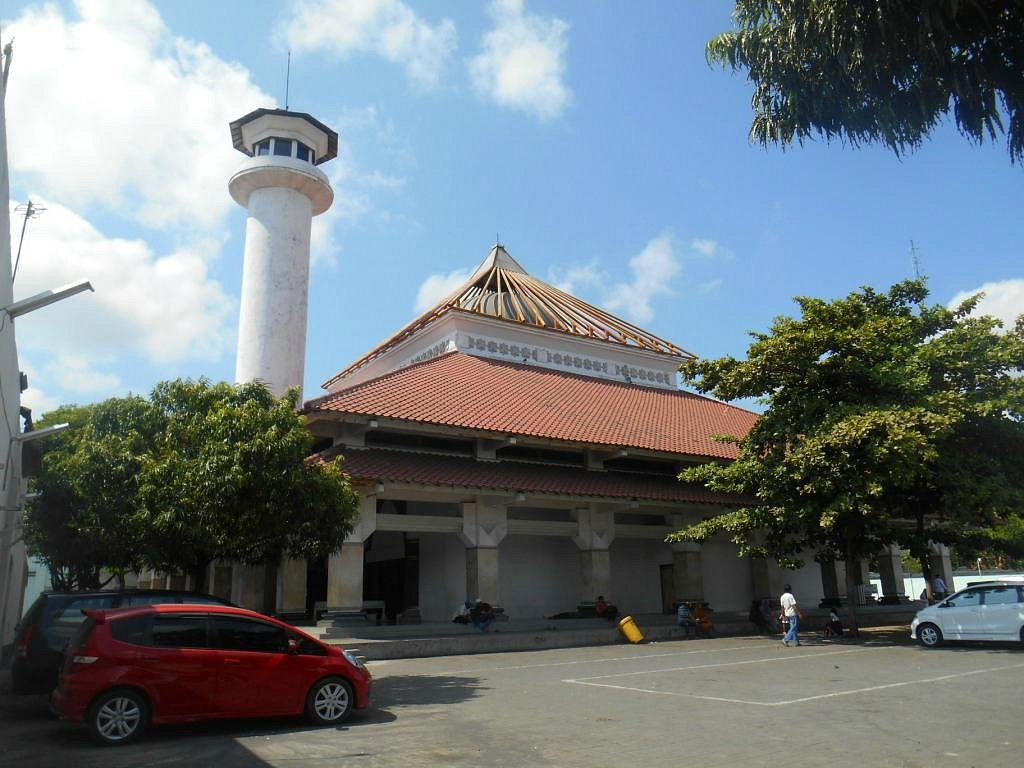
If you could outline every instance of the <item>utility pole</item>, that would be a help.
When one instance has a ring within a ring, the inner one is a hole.
[[[26,491],[21,469],[22,444],[52,434],[64,425],[34,432],[22,432],[20,426],[21,377],[15,340],[15,318],[92,287],[86,280],[54,291],[50,291],[16,302],[13,296],[9,203],[10,199],[5,106],[8,79],[12,58],[12,46],[9,42],[3,49],[2,70],[0,77],[0,659],[6,659],[14,638],[14,627],[20,619],[27,569],[27,554],[21,535],[21,524]]]

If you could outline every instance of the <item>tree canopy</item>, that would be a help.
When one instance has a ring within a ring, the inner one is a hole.
[[[868,287],[835,301],[798,297],[801,318],[777,317],[768,333],[753,333],[746,360],[730,358],[690,362],[681,368],[685,381],[722,399],[761,398],[767,407],[747,436],[729,438],[739,446],[738,460],[706,464],[683,471],[681,480],[704,483],[713,490],[747,495],[751,503],[731,513],[709,519],[671,535],[673,539],[702,540],[725,531],[745,554],[765,554],[796,568],[807,551],[852,562],[878,551],[882,544],[899,543],[927,563],[927,541],[953,542],[969,533],[992,528],[1024,510],[1024,360],[1024,317],[1005,333],[996,319],[971,315],[978,295],[954,309],[924,305],[928,294],[924,281],[905,281],[880,294]],[[847,568],[847,594],[853,594],[853,569]]]
[[[57,573],[66,572],[76,586],[95,586],[101,567],[117,573],[143,567],[192,574],[197,590],[202,588],[207,566],[215,559],[268,564],[273,572],[281,556],[317,558],[337,549],[351,528],[357,509],[357,496],[337,462],[315,464],[307,462],[314,441],[295,409],[297,392],[276,399],[261,383],[234,385],[201,380],[174,380],[157,385],[149,398],[116,398],[85,408],[64,408],[47,417],[72,421],[72,428],[50,441],[35,488],[39,494],[31,503],[26,517],[27,544]]]
[[[949,112],[961,134],[977,144],[1005,133],[1011,162],[1024,160],[1024,4],[1016,0],[881,0],[870,2],[846,0],[737,0],[733,16],[736,27],[709,40],[706,51],[708,61],[746,72],[754,85],[751,138],[764,146],[770,143],[784,146],[816,135],[846,140],[853,144],[881,142],[899,154],[916,149]]]

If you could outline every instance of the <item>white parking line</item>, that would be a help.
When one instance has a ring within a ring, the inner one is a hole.
[[[588,681],[621,677],[635,676],[647,674],[657,674],[723,667],[767,663],[781,661],[789,661],[807,658],[818,658],[828,656],[865,652],[878,649],[872,648],[859,648],[846,650],[818,653],[788,654],[781,656],[760,659],[726,662],[660,669],[617,673],[566,680],[562,682],[584,683]]]
[[[835,655],[845,653],[853,653],[876,649],[858,649],[849,651],[839,651],[821,654],[790,655],[765,659],[701,665],[643,672],[620,673],[576,679],[562,680],[567,683],[656,695],[682,697],[702,700],[770,707],[783,706],[907,686],[939,682],[970,676],[1023,668],[1023,663],[943,675],[934,677],[867,687],[773,702],[756,701],[681,692],[663,691],[604,683],[592,682],[601,679],[702,669],[792,660],[802,658]]]

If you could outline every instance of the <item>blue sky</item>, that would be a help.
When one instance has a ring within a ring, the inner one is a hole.
[[[32,385],[22,398],[37,410],[148,390],[160,379],[183,376],[233,379],[245,214],[227,195],[227,178],[244,157],[232,150],[227,123],[257,107],[284,107],[286,52],[292,50],[291,109],[309,112],[341,133],[340,158],[323,166],[336,190],[335,206],[314,224],[305,397],[317,396],[319,384],[404,324],[482,261],[497,236],[525,268],[704,357],[745,354],[749,330],[765,330],[775,316],[794,312],[793,295],[841,296],[865,284],[881,289],[914,273],[908,246],[913,239],[936,303],[985,287],[985,310],[1008,319],[1024,311],[1024,169],[1010,165],[1003,141],[974,147],[946,124],[917,152],[901,159],[882,148],[819,143],[767,151],[748,143],[751,87],[744,78],[706,65],[705,40],[730,26],[729,2],[401,2],[397,0],[299,0],[284,3],[171,1],[148,2],[6,3],[2,39],[16,38],[7,109],[13,202],[32,199],[48,209],[29,226],[15,288],[17,298],[88,276],[97,290],[18,320],[19,353]],[[21,220],[13,217],[15,246]]]

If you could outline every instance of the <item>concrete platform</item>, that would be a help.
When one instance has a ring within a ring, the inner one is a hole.
[[[397,659],[607,645],[627,643],[616,626],[601,619],[515,619],[494,624],[486,633],[474,628],[450,623],[375,626],[369,623],[364,626],[347,621],[340,624],[322,621],[316,626],[296,625],[327,643],[343,646],[368,660]],[[908,625],[921,605],[912,603],[899,606],[870,606],[858,608],[858,619],[862,627]],[[686,635],[675,623],[674,616],[659,614],[641,614],[632,616],[647,642],[660,642],[685,639]],[[746,613],[715,612],[712,617],[718,636],[757,635]],[[826,610],[805,611],[805,619],[801,626],[801,633],[819,633],[828,617]]]

